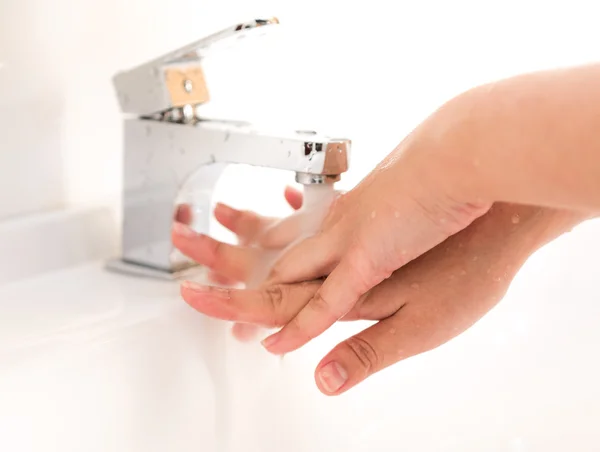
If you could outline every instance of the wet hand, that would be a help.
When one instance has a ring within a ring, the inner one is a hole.
[[[488,210],[492,202],[470,198],[463,193],[455,179],[460,172],[453,167],[459,165],[451,156],[435,152],[429,140],[437,126],[426,122],[412,134],[354,189],[337,198],[318,233],[292,248],[275,265],[268,279],[271,284],[287,284],[325,277],[324,281],[308,302],[276,333],[265,340],[264,345],[271,353],[282,354],[297,349],[322,333],[338,320],[346,315],[367,292],[389,277],[392,273],[466,227]]]
[[[343,393],[369,376],[399,361],[439,346],[467,329],[489,310],[502,298],[518,269],[535,250],[583,219],[579,214],[549,209],[498,204],[486,214],[465,229],[393,273],[390,277],[361,296],[348,312],[344,313],[343,320],[365,319],[377,321],[373,326],[342,342],[323,358],[317,367],[315,375],[316,382],[323,394],[334,395]],[[220,319],[277,327],[287,324],[300,313],[323,287],[321,280],[292,284],[276,284],[253,290],[224,289],[186,284],[182,287],[182,295],[189,304],[201,312]]]
[[[222,204],[217,204],[214,214],[218,222],[236,235],[239,245],[232,245],[218,241],[204,234],[197,233],[189,227],[192,221],[192,213],[188,206],[184,205],[178,207],[172,233],[172,241],[175,247],[188,257],[209,269],[208,280],[222,286],[231,286],[248,283],[253,275],[253,271],[261,262],[261,257],[265,250],[275,250],[283,248],[297,237],[298,232],[295,224],[281,223],[280,219],[261,216],[251,211],[241,211]],[[232,333],[238,340],[247,341],[255,337],[259,329],[256,325],[245,323],[234,323]],[[289,187],[283,192],[287,203],[296,211],[302,206],[303,196],[301,192]]]

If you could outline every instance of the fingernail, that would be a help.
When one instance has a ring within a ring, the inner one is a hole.
[[[212,289],[211,288],[210,286],[202,285],[195,282],[186,280],[181,283],[181,287],[199,292],[208,292]]]
[[[261,343],[267,350],[273,346],[278,342],[279,338],[278,332],[264,339]]]
[[[348,375],[344,368],[334,361],[326,365],[319,370],[318,373],[319,382],[326,392],[330,393],[334,393],[340,389],[345,384],[348,379]]]
[[[189,227],[183,223],[175,222],[172,228],[175,233],[184,237],[191,238],[196,237],[198,234],[193,230]]]
[[[226,205],[221,203],[217,203],[215,207],[215,214],[218,214],[228,219],[232,218],[235,212],[232,208]]]

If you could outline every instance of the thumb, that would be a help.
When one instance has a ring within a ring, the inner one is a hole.
[[[321,287],[297,315],[278,332],[266,338],[262,343],[269,352],[276,354],[288,353],[299,348],[321,334],[350,311],[362,295],[388,277],[369,264],[370,260],[366,258],[362,252],[349,252],[347,255],[325,280]]]
[[[383,320],[338,344],[332,351],[321,360],[315,372],[315,381],[320,391],[326,395],[338,395],[348,390],[361,382],[371,375],[398,361],[400,357],[397,352],[398,345],[393,336],[396,331],[394,316]]]

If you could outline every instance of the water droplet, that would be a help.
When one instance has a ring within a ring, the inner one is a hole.
[[[478,167],[480,166],[480,162],[479,159],[474,159],[473,162],[473,166]]]
[[[500,282],[501,280],[501,278],[499,277],[495,277],[492,279],[496,282]]]
[[[410,287],[416,290],[418,290],[420,286],[419,285],[418,283],[412,283]]]
[[[342,149],[338,149],[338,152],[341,153],[342,153]]]
[[[462,276],[467,275],[467,271],[463,269],[460,273]]]
[[[449,278],[452,282],[455,278],[455,275],[453,274],[451,274]]]
[[[474,256],[472,259],[473,261],[477,261],[478,260],[478,256]]]
[[[371,213],[371,217],[373,220],[376,216],[376,213],[377,212],[373,211]]]
[[[518,214],[514,214],[511,218],[512,223],[514,224],[518,224],[520,221],[520,216]]]
[[[463,248],[463,244],[464,243],[460,242],[459,241],[458,248]]]
[[[401,254],[404,256],[408,254],[407,251],[408,250],[403,250],[402,249]]]
[[[396,333],[396,328],[390,328],[389,333],[393,335],[394,334]]]
[[[440,218],[440,220],[439,220],[441,224],[445,224],[447,221],[447,219],[445,218]]]
[[[399,218],[400,216],[400,214],[397,210],[394,214],[395,218]]]
[[[491,268],[488,268],[486,272],[488,275],[491,271]]]

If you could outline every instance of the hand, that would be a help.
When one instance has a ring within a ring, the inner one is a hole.
[[[491,203],[484,200],[471,200],[458,189],[463,185],[456,183],[455,175],[461,173],[453,167],[459,164],[451,156],[435,152],[436,147],[430,146],[430,140],[437,128],[443,127],[434,116],[411,135],[355,188],[335,201],[319,232],[291,249],[275,265],[268,279],[270,284],[288,284],[325,277],[325,281],[296,314],[276,333],[262,342],[271,353],[283,354],[299,348],[351,311],[360,298],[398,269],[466,227],[487,211]]]
[[[518,269],[535,250],[585,218],[581,214],[542,208],[498,204],[467,228],[395,272],[392,276],[362,296],[342,320],[366,319],[379,321],[372,326],[336,346],[318,365],[315,376],[319,390],[328,395],[341,394],[371,375],[396,362],[437,347],[466,330],[498,302],[502,298]],[[187,283],[182,286],[182,295],[189,304],[201,312],[220,319],[254,323],[270,327],[277,327],[289,323],[323,286],[322,280],[296,284],[278,284],[255,290],[242,290],[213,288]]]
[[[279,219],[260,216],[252,212],[237,210],[222,204],[217,204],[214,214],[219,223],[236,234],[240,246],[229,245],[215,240],[203,234],[199,234],[188,227],[192,220],[192,213],[188,206],[180,205],[176,214],[176,222],[173,228],[172,239],[174,246],[184,254],[198,263],[209,268],[208,279],[213,283],[224,286],[231,286],[241,283],[248,283],[252,276],[252,269],[261,264],[261,247],[275,249],[284,247],[296,237],[297,232],[294,227],[273,228],[280,223]],[[233,335],[240,341],[248,341],[256,336],[258,329],[255,325],[244,323],[234,323],[232,330]],[[283,192],[287,203],[296,211],[302,206],[303,200],[302,193],[289,187]]]

